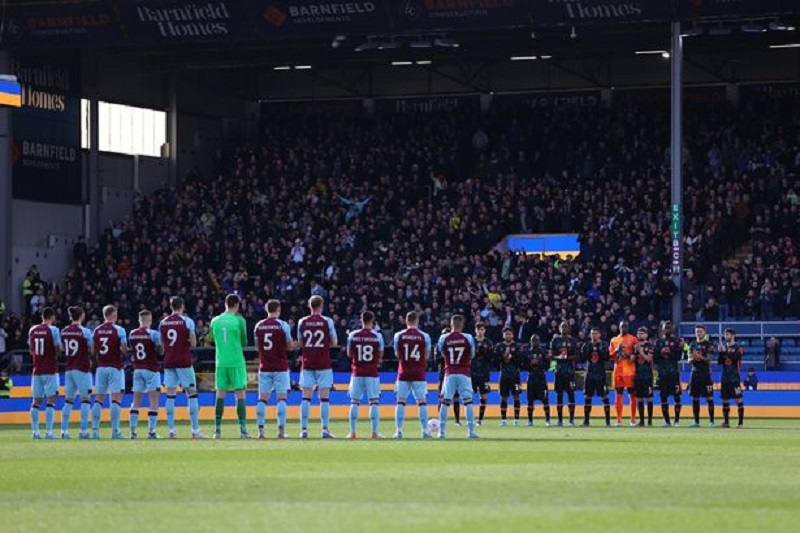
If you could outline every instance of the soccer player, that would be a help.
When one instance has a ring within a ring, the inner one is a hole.
[[[139,419],[139,412],[144,394],[148,394],[148,439],[157,439],[156,429],[159,407],[159,400],[161,389],[160,363],[157,357],[163,350],[161,337],[159,332],[151,328],[153,321],[152,313],[148,310],[141,310],[139,314],[139,327],[130,333],[129,338],[133,359],[134,372],[133,379],[133,398],[129,413],[130,439],[136,439]]]
[[[724,421],[721,427],[730,428],[729,418],[730,414],[730,400],[735,398],[738,408],[738,422],[737,429],[743,428],[744,418],[744,407],[741,382],[740,366],[744,351],[743,346],[736,341],[736,333],[734,329],[729,328],[724,331],[725,343],[720,342],[719,347],[720,352],[718,362],[722,367],[721,392]]]
[[[236,409],[241,439],[249,439],[246,423],[246,398],[247,376],[246,365],[243,350],[247,343],[246,324],[244,318],[238,314],[241,300],[237,294],[230,294],[225,298],[226,312],[212,319],[210,326],[214,343],[216,347],[216,367],[215,382],[216,394],[214,439],[221,439],[221,425],[225,407],[225,397],[228,391],[233,391],[236,399]]]
[[[59,388],[59,380],[57,359],[61,348],[61,338],[59,330],[54,325],[56,314],[53,308],[47,307],[42,310],[42,323],[31,328],[29,332],[29,338],[30,354],[33,360],[32,381],[32,404],[31,411],[32,439],[42,439],[39,430],[39,413],[43,399],[46,399],[46,439],[54,439],[53,428],[55,413],[55,404]]]
[[[662,336],[656,341],[654,361],[658,375],[658,388],[660,392],[662,414],[664,419],[663,427],[669,427],[671,423],[669,413],[669,395],[673,396],[675,413],[674,422],[675,427],[679,425],[682,405],[679,365],[684,353],[684,344],[683,340],[673,335],[673,326],[670,321],[666,321],[661,324]]]
[[[564,320],[560,325],[560,335],[554,336],[551,342],[551,356],[556,361],[555,390],[557,397],[558,426],[563,426],[563,398],[565,392],[568,396],[569,424],[574,427],[575,399],[575,370],[578,353],[578,345],[576,339],[570,336],[570,325]]]
[[[590,424],[590,419],[592,408],[592,400],[594,396],[600,397],[603,403],[606,427],[610,427],[610,407],[608,391],[606,380],[606,365],[610,359],[607,346],[601,339],[601,333],[598,327],[593,327],[590,333],[590,342],[585,343],[582,348],[581,360],[587,364],[587,370],[584,391],[584,420],[582,425],[587,428]]]
[[[76,395],[80,397],[81,404],[80,411],[80,428],[79,439],[89,439],[88,425],[91,408],[91,393],[92,385],[91,364],[89,355],[93,350],[92,331],[82,326],[85,316],[84,310],[80,307],[69,307],[68,311],[72,323],[61,331],[62,347],[66,356],[65,387],[66,396],[62,412],[61,439],[69,439],[69,425]]]
[[[257,409],[258,438],[262,439],[266,438],[265,427],[267,403],[272,393],[276,394],[277,401],[276,408],[276,415],[278,431],[277,435],[279,439],[286,439],[286,430],[287,394],[291,387],[291,383],[287,355],[287,351],[294,349],[294,342],[291,335],[290,326],[284,321],[279,318],[281,313],[281,305],[278,300],[272,299],[267,302],[268,317],[258,323],[254,331],[254,337],[260,358],[259,381],[259,398]]]
[[[648,340],[648,331],[646,327],[640,327],[637,331],[637,341],[635,356],[635,361],[636,370],[635,374],[634,387],[636,397],[638,401],[639,419],[639,427],[645,426],[645,416],[644,407],[646,401],[647,407],[648,426],[652,426],[653,406],[653,364],[654,344]]]
[[[111,399],[110,414],[112,429],[112,439],[122,439],[123,435],[120,430],[121,402],[125,387],[124,356],[128,351],[127,334],[123,328],[116,324],[118,316],[117,308],[111,305],[106,305],[103,310],[104,323],[97,327],[93,333],[94,352],[98,356],[95,380],[95,396],[92,411],[92,421],[93,431],[92,438],[99,439],[99,430],[102,411],[106,395],[110,395]]]
[[[472,362],[472,380],[474,389],[474,393],[479,395],[480,401],[479,416],[477,422],[479,428],[482,424],[487,406],[487,396],[491,389],[490,384],[490,380],[491,362],[493,358],[493,342],[485,337],[486,326],[484,322],[478,322],[475,327],[476,355]]]
[[[361,313],[361,329],[350,333],[347,340],[347,353],[351,361],[352,374],[348,393],[351,400],[349,415],[350,431],[346,438],[355,440],[360,401],[366,396],[369,402],[369,410],[373,439],[383,438],[378,429],[380,420],[379,401],[381,391],[379,373],[384,351],[384,343],[382,335],[374,331],[374,314],[368,310]]]
[[[455,314],[451,319],[451,332],[441,336],[438,343],[438,349],[444,361],[444,383],[442,389],[442,404],[439,415],[440,423],[439,438],[444,440],[446,431],[446,424],[449,408],[456,394],[459,394],[465,405],[468,431],[468,438],[476,438],[474,410],[472,399],[473,389],[471,379],[471,359],[475,353],[475,342],[472,336],[463,332],[465,319],[463,315]]]
[[[411,392],[418,406],[422,437],[431,438],[428,428],[427,389],[427,380],[426,375],[427,363],[431,353],[431,340],[428,334],[418,329],[419,315],[413,311],[406,314],[406,324],[407,328],[395,334],[393,342],[395,354],[399,363],[396,387],[397,403],[395,416],[396,428],[394,438],[402,440],[406,402]]]
[[[443,403],[442,398],[442,393],[445,377],[445,364],[443,355],[439,352],[438,343],[435,349],[435,358],[438,369],[438,388],[439,398],[438,411],[440,414]],[[453,401],[455,424],[457,427],[461,427],[460,416],[460,397],[456,392]],[[442,329],[440,336],[450,333],[451,329],[449,326]]]
[[[700,427],[700,398],[705,397],[707,401],[709,420],[709,425],[712,429],[715,425],[714,421],[715,417],[713,395],[713,383],[710,366],[713,356],[714,346],[707,337],[707,331],[704,325],[698,324],[695,328],[695,340],[689,345],[690,355],[689,361],[692,366],[690,382],[690,393],[692,397],[692,403],[694,422],[690,427]]]
[[[501,402],[500,404],[501,418],[500,426],[507,426],[507,417],[508,397],[512,395],[514,404],[514,426],[519,426],[520,406],[520,391],[521,369],[524,364],[522,353],[523,349],[514,340],[514,333],[511,327],[506,326],[503,330],[503,341],[495,347],[495,355],[500,371],[499,385]]]
[[[550,427],[550,409],[548,385],[545,373],[551,364],[548,356],[541,348],[539,336],[535,334],[530,337],[530,344],[528,360],[527,394],[528,416],[528,426],[533,426],[534,401],[538,400],[542,403],[545,415],[545,426]]]
[[[184,314],[184,301],[181,297],[175,296],[170,299],[171,315],[163,319],[158,327],[163,344],[164,356],[164,378],[167,396],[165,405],[170,439],[176,438],[175,419],[175,401],[178,385],[182,388],[186,395],[190,418],[192,439],[203,439],[207,437],[199,430],[199,404],[195,373],[192,363],[191,349],[197,346],[195,322]]]
[[[614,364],[613,377],[614,387],[616,392],[615,403],[617,419],[616,426],[621,426],[624,402],[624,393],[627,389],[630,405],[630,426],[636,426],[636,412],[637,404],[634,391],[635,364],[633,360],[634,349],[637,341],[635,337],[629,333],[629,325],[625,320],[619,323],[620,334],[612,339],[609,346],[609,355]]]
[[[335,438],[329,429],[330,410],[329,399],[330,388],[333,384],[333,375],[330,354],[330,348],[338,346],[338,340],[333,319],[322,315],[324,300],[320,295],[314,295],[309,299],[308,303],[311,314],[298,322],[298,339],[301,346],[302,369],[300,379],[300,385],[302,389],[301,416],[301,431],[300,438],[308,438],[308,423],[310,412],[310,406],[314,388],[317,387],[320,404],[320,415],[322,430],[322,438],[327,439]]]

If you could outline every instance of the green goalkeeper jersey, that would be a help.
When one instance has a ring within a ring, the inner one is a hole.
[[[246,323],[243,317],[227,312],[218,316],[213,319],[210,326],[216,350],[216,367],[245,367],[245,361],[243,350],[247,343]]]

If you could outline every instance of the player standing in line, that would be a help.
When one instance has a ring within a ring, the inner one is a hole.
[[[545,426],[550,427],[550,409],[548,385],[545,373],[550,365],[550,361],[548,357],[541,348],[540,343],[539,336],[535,334],[530,337],[530,344],[528,360],[527,394],[528,416],[528,426],[533,426],[534,401],[538,400],[542,403],[545,415]]]
[[[443,355],[441,353],[437,344],[435,348],[435,359],[438,369],[438,394],[439,398],[438,409],[438,413],[441,413],[443,402],[442,393],[445,377],[445,364]],[[453,401],[455,424],[457,427],[461,427],[460,416],[460,397],[456,392]],[[446,327],[442,329],[440,336],[446,335],[451,332],[451,327]]]
[[[460,395],[465,405],[468,431],[468,438],[477,438],[478,436],[475,430],[475,418],[472,398],[473,390],[471,379],[471,360],[475,353],[475,342],[472,336],[463,332],[465,317],[457,314],[451,318],[451,332],[441,336],[438,343],[438,349],[444,361],[444,384],[442,388],[442,404],[439,415],[440,423],[439,439],[445,438],[447,417],[449,408],[456,394]]]
[[[379,409],[379,403],[381,391],[379,372],[380,366],[383,358],[384,346],[383,336],[373,330],[374,324],[374,314],[370,311],[364,311],[361,315],[362,329],[350,333],[347,340],[347,352],[351,362],[351,379],[349,389],[349,394],[351,401],[349,416],[350,430],[347,439],[356,439],[356,431],[358,419],[360,402],[366,394],[369,403],[369,410],[373,439],[379,439],[383,438],[379,431],[380,414]]]
[[[320,416],[322,428],[322,438],[336,438],[329,430],[330,407],[329,402],[329,395],[333,382],[333,375],[330,354],[330,348],[338,346],[338,340],[333,319],[322,315],[324,300],[320,295],[314,295],[309,300],[310,315],[301,319],[298,323],[298,341],[301,346],[302,369],[299,383],[302,388],[301,417],[301,431],[300,438],[308,438],[308,423],[310,412],[310,406],[314,388],[317,387],[320,404]]]
[[[123,328],[116,324],[118,313],[116,307],[108,305],[103,308],[103,315],[105,322],[96,328],[93,333],[94,352],[98,357],[96,368],[95,384],[96,388],[92,413],[93,439],[99,439],[99,431],[102,408],[107,395],[111,396],[110,414],[112,429],[112,439],[122,439],[123,436],[119,428],[121,415],[121,402],[125,387],[124,356],[128,351],[127,334]]]
[[[690,355],[689,363],[693,366],[690,381],[690,393],[692,397],[692,405],[694,420],[690,427],[700,427],[700,398],[705,397],[707,401],[710,428],[716,427],[714,422],[715,416],[713,394],[713,383],[710,366],[713,359],[714,346],[707,337],[707,331],[705,326],[698,324],[695,328],[695,340],[689,345]]]
[[[280,319],[281,305],[277,299],[272,299],[267,302],[268,317],[258,323],[254,330],[254,337],[260,358],[259,381],[259,399],[257,407],[257,421],[260,440],[266,438],[265,429],[267,403],[274,390],[277,399],[276,414],[278,431],[277,438],[286,439],[286,428],[287,394],[291,387],[291,383],[288,364],[287,351],[294,349],[294,343],[288,323]]]
[[[191,351],[197,344],[195,322],[184,314],[184,301],[181,297],[175,296],[170,299],[171,315],[163,319],[158,327],[163,344],[164,356],[164,375],[167,397],[165,405],[169,430],[169,438],[176,439],[175,420],[175,401],[178,385],[182,388],[187,397],[191,425],[192,439],[203,439],[207,437],[199,430],[199,404],[195,373],[192,363]]]
[[[592,408],[592,400],[594,396],[602,398],[606,426],[610,427],[610,407],[608,391],[606,380],[606,365],[609,360],[608,346],[601,339],[601,333],[599,328],[593,327],[590,333],[590,342],[585,343],[582,348],[581,360],[587,363],[587,371],[584,390],[585,401],[584,406],[584,420],[582,425],[587,428],[590,424],[590,419]]]
[[[620,334],[610,340],[609,355],[614,364],[613,376],[614,386],[616,392],[615,403],[617,419],[616,426],[621,426],[624,404],[624,393],[627,388],[630,407],[630,425],[635,427],[637,403],[634,392],[635,363],[633,361],[634,348],[636,344],[636,337],[629,334],[629,324],[623,320],[619,325]]]
[[[662,414],[664,419],[663,427],[671,426],[669,412],[669,395],[673,396],[675,413],[674,422],[675,427],[679,425],[682,405],[679,365],[684,353],[684,344],[683,340],[673,335],[673,326],[671,322],[666,321],[661,324],[662,336],[656,341],[654,361],[658,375],[658,388],[660,392]]]
[[[509,395],[513,396],[514,418],[513,426],[519,426],[520,406],[520,391],[521,369],[524,364],[522,355],[523,349],[514,340],[514,335],[512,327],[503,327],[503,341],[495,346],[495,355],[500,371],[499,389],[500,395],[501,426],[507,426],[507,400]]]
[[[39,417],[42,400],[46,399],[46,439],[54,439],[53,428],[55,412],[55,404],[59,389],[59,380],[57,359],[61,349],[61,338],[59,330],[54,325],[56,314],[53,308],[48,307],[42,310],[42,323],[31,328],[29,332],[29,338],[30,354],[33,360],[32,379],[32,404],[30,413],[32,430],[32,438],[37,440],[41,438],[39,430]]]
[[[212,319],[210,325],[211,332],[216,349],[216,363],[215,384],[216,392],[215,415],[215,430],[212,438],[221,439],[221,424],[224,413],[226,392],[233,391],[236,399],[236,409],[241,439],[249,439],[246,423],[246,402],[247,372],[243,349],[247,345],[246,323],[243,317],[238,314],[240,306],[240,297],[236,294],[230,294],[225,298],[226,312]]]
[[[653,407],[653,364],[654,344],[648,340],[648,331],[646,327],[640,327],[637,331],[637,347],[635,355],[635,363],[636,367],[635,380],[635,395],[638,400],[639,420],[638,426],[642,428],[645,424],[645,414],[644,410],[645,400],[647,404],[647,425],[652,427]]]
[[[76,395],[80,397],[81,404],[80,417],[80,428],[79,439],[89,439],[88,425],[91,408],[91,392],[92,386],[91,363],[89,355],[93,350],[92,331],[82,326],[85,316],[84,310],[80,307],[69,307],[68,312],[72,322],[61,331],[62,347],[66,356],[65,387],[66,396],[62,412],[61,439],[69,439],[69,425]]]
[[[161,381],[160,366],[157,355],[163,352],[162,341],[159,331],[151,329],[153,321],[152,312],[143,309],[139,314],[139,327],[130,333],[129,338],[133,359],[134,370],[133,381],[133,398],[129,413],[130,439],[136,439],[139,419],[139,411],[144,394],[148,394],[148,439],[157,439],[156,428],[159,409],[159,400],[161,389]]]
[[[575,402],[575,370],[578,353],[577,341],[570,334],[570,325],[564,320],[560,325],[560,335],[555,335],[551,342],[551,356],[556,362],[555,389],[557,400],[558,426],[563,426],[563,396],[565,392],[568,397],[569,422],[570,426],[574,426]]]
[[[738,408],[738,422],[737,429],[742,429],[744,420],[744,406],[742,392],[740,369],[741,360],[744,354],[744,347],[736,341],[735,329],[729,328],[724,331],[725,343],[720,342],[719,348],[720,352],[718,363],[722,365],[721,392],[724,421],[721,427],[730,428],[730,399],[736,399]]]
[[[478,322],[475,327],[476,355],[472,362],[472,380],[474,389],[474,393],[479,395],[480,401],[479,415],[476,426],[481,427],[487,406],[487,396],[491,389],[490,382],[491,362],[493,358],[493,342],[485,337],[486,326],[484,322]]]
[[[426,375],[427,363],[431,353],[431,340],[428,334],[418,329],[419,317],[416,312],[411,311],[406,316],[406,324],[407,328],[395,334],[393,343],[395,354],[399,363],[396,387],[397,403],[395,416],[396,428],[394,438],[402,440],[406,401],[411,392],[419,408],[419,419],[421,426],[422,438],[431,438],[428,428],[427,391],[427,380]]]

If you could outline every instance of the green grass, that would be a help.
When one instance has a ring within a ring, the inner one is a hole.
[[[796,421],[750,420],[745,430],[600,428],[499,427],[492,419],[481,428],[482,440],[466,441],[463,430],[450,426],[448,441],[289,440],[155,441],[31,441],[26,427],[0,428],[0,495],[4,531],[111,531],[180,530],[327,531],[531,531],[535,530],[736,531],[743,530],[796,531],[800,520],[800,428]],[[343,422],[332,428],[340,437],[347,433]],[[414,421],[407,421],[407,434],[416,434]],[[234,426],[225,426],[225,433],[234,436]]]

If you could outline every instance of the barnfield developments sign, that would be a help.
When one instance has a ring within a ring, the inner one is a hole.
[[[272,38],[307,36],[323,36],[345,32],[356,33],[386,33],[390,32],[389,21],[383,4],[372,0],[341,1],[323,0],[262,0],[257,3],[259,15],[256,19],[260,22],[265,37]]]
[[[76,55],[69,53],[51,54],[17,54],[12,60],[12,69],[21,84],[22,106],[13,110],[12,170],[13,198],[57,203],[80,204],[83,199],[81,154],[79,62]]]

